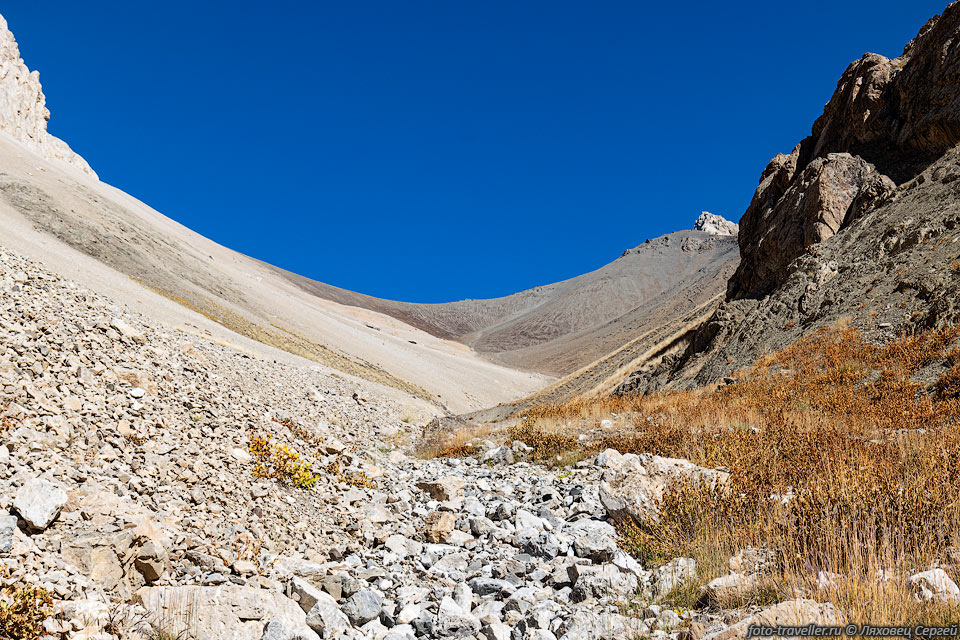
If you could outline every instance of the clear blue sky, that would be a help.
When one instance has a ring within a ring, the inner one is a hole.
[[[133,194],[172,218],[231,248],[325,282],[384,297],[425,302],[496,296],[596,269],[647,238],[690,226],[703,208],[738,220],[768,159],[805,137],[847,63],[869,50],[893,56],[946,1],[716,2],[421,1],[110,2],[6,2],[2,8],[30,69],[39,69],[53,117],[49,128],[87,158],[103,180]]]

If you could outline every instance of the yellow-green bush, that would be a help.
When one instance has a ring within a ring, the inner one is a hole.
[[[300,462],[300,455],[285,445],[278,445],[272,444],[269,437],[256,435],[252,437],[249,450],[255,462],[254,475],[260,478],[274,479],[304,489],[312,489],[319,478],[311,472],[311,464],[307,462]]]
[[[43,626],[44,621],[52,614],[52,598],[46,590],[40,587],[27,586],[0,588],[0,640],[36,640],[45,634]]]

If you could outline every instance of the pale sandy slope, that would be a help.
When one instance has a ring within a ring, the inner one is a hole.
[[[0,244],[41,261],[60,274],[81,283],[163,323],[188,331],[203,333],[256,354],[274,359],[293,358],[280,349],[407,392],[454,412],[469,411],[520,398],[552,382],[552,377],[519,371],[484,360],[466,345],[434,336],[390,316],[313,296],[275,268],[216,244],[168,218],[130,196],[64,164],[41,159],[4,134],[0,133]]]

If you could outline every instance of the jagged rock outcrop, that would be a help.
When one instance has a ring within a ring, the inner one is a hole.
[[[788,157],[777,156],[764,172],[764,178],[742,220],[740,237],[741,262],[728,287],[728,298],[758,297],[767,293],[784,280],[790,263],[804,253],[807,248],[832,236],[844,226],[893,192],[896,188],[891,179],[878,173],[875,168],[861,158],[845,153],[838,153],[814,160],[798,175],[794,175],[796,151]]]
[[[87,162],[64,142],[47,132],[47,123],[50,118],[37,71],[30,71],[20,57],[18,45],[4,18],[0,15],[0,130],[11,136],[31,151],[48,160],[61,162],[74,167],[93,177],[97,177]]]
[[[960,28],[960,7],[954,2],[939,16],[931,19],[896,60],[869,53],[849,65],[839,81],[836,90],[812,128],[812,133],[788,156],[778,155],[762,173],[760,185],[741,222],[740,245],[742,262],[728,289],[728,298],[763,297],[788,276],[788,265],[810,246],[828,238],[865,211],[880,204],[899,185],[916,176],[960,141],[960,86],[955,82],[960,72],[960,51],[951,45]]]
[[[786,346],[807,333],[841,319],[851,320],[871,338],[883,341],[904,330],[945,326],[960,319],[958,271],[954,268],[957,191],[960,120],[960,49],[954,45],[960,35],[960,3],[951,3],[940,16],[931,19],[897,59],[868,53],[848,66],[810,134],[788,155],[778,154],[763,171],[753,199],[741,220],[738,239],[742,261],[728,284],[726,301],[693,333],[684,352],[665,357],[656,370],[633,373],[617,391],[631,393],[666,386],[688,387],[714,382],[755,361],[761,353]]]
[[[714,214],[707,211],[703,211],[694,226],[694,230],[707,232],[715,235],[726,236],[737,236],[740,227],[735,223],[729,221],[719,215]]]
[[[847,67],[821,117],[814,123],[811,136],[802,143],[801,166],[828,153],[844,151],[862,157],[900,185],[915,176],[960,141],[960,92],[956,80],[960,71],[960,53],[954,45],[960,23],[960,6],[951,2],[942,14],[931,19],[905,48],[901,56],[892,60],[870,52]]]

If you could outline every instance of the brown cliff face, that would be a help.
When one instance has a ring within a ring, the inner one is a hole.
[[[897,59],[868,53],[848,66],[810,134],[788,155],[778,154],[763,171],[752,201],[739,223],[740,265],[728,283],[727,299],[690,339],[684,353],[667,359],[653,373],[633,375],[619,390],[624,393],[665,386],[692,386],[712,382],[752,362],[762,352],[784,346],[810,331],[840,320],[851,321],[876,340],[888,340],[900,331],[937,326],[960,320],[955,301],[960,295],[960,253],[960,187],[960,2],[948,5],[942,14],[931,19]]]
[[[860,158],[843,152],[816,159],[798,174],[792,175],[796,157],[792,155],[785,160],[774,159],[780,166],[773,169],[762,183],[742,220],[740,236],[742,263],[728,285],[728,297],[757,297],[768,292],[781,283],[789,264],[805,252],[807,248],[832,236],[851,220],[857,217],[893,192],[895,185],[889,178],[878,173],[874,167]],[[784,182],[788,187],[781,191]]]
[[[881,203],[897,184],[908,182],[960,141],[960,46],[954,43],[960,30],[960,3],[953,3],[941,15],[930,20],[898,59],[868,53],[848,66],[839,81],[836,90],[812,128],[812,132],[789,156],[777,155],[763,172],[759,187],[740,224],[741,265],[728,286],[728,299],[759,298],[768,294],[789,275],[789,264],[807,251],[809,247],[828,238],[866,210]]]

